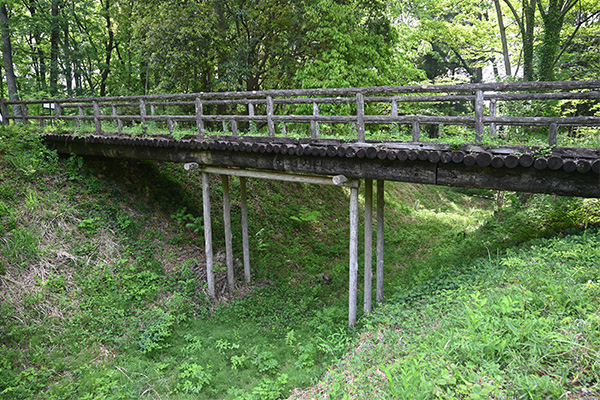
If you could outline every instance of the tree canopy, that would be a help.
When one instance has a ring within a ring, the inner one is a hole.
[[[406,1],[358,0],[150,0],[142,2],[133,0],[2,0],[3,66],[2,96],[20,94],[22,98],[37,97],[267,89],[289,87],[343,87],[444,81],[598,79],[600,68],[600,8],[595,0],[414,0]]]

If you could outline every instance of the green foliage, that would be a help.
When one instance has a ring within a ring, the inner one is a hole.
[[[460,398],[483,399],[492,397],[509,398],[557,398],[568,391],[577,392],[581,387],[594,392],[600,372],[597,362],[599,327],[597,290],[600,231],[591,230],[577,236],[533,241],[522,247],[511,249],[505,254],[478,260],[453,272],[453,286],[442,286],[450,277],[439,278],[436,291],[431,291],[432,284],[424,282],[394,296],[391,302],[372,314],[365,324],[364,341],[360,349],[355,351],[349,373],[358,377],[343,391],[368,396],[376,391],[384,391],[386,398]],[[377,368],[386,375],[385,383],[368,379]],[[333,371],[328,386],[333,388],[340,377]]]
[[[190,394],[197,394],[201,392],[203,388],[210,384],[212,377],[209,371],[211,367],[204,367],[195,363],[184,362],[180,367],[179,365],[178,386],[178,391]]]

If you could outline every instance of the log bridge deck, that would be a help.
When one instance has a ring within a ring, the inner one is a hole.
[[[16,102],[0,101],[4,124],[16,119],[9,111],[9,107],[23,106],[26,121],[36,120],[42,125],[48,122],[74,121],[78,130],[85,121],[94,122],[95,132],[89,135],[70,133],[44,135],[48,145],[61,153],[184,163],[187,169],[200,169],[202,173],[208,286],[210,295],[214,295],[213,263],[208,174],[221,174],[224,189],[223,208],[225,223],[227,271],[230,286],[234,284],[229,189],[229,176],[238,176],[241,181],[242,228],[245,280],[250,281],[250,265],[246,195],[246,178],[259,178],[347,186],[350,192],[349,326],[356,323],[358,260],[358,190],[362,180],[365,187],[365,249],[364,312],[371,311],[373,180],[377,180],[376,301],[383,301],[383,202],[384,180],[392,181],[600,198],[600,149],[556,147],[559,127],[586,127],[597,135],[600,119],[596,115],[567,117],[501,116],[503,102],[572,101],[596,104],[600,103],[600,81],[578,82],[540,82],[505,84],[478,84],[451,86],[422,86],[208,93],[80,99],[34,100]],[[480,143],[485,136],[499,136],[505,126],[547,126],[547,146],[530,147],[519,145],[485,146]],[[421,124],[474,126],[473,143],[458,145],[420,141]],[[398,104],[464,102],[473,106],[474,116],[401,115]],[[412,133],[411,141],[369,140],[367,124],[377,124],[377,129],[386,124],[408,124]],[[357,137],[345,139],[325,138],[320,133],[320,124],[352,124]],[[158,134],[134,137],[123,132],[126,124],[137,121],[145,132],[149,132],[148,123],[164,123],[170,134]],[[349,105],[354,115],[323,115],[322,104]],[[291,138],[286,136],[286,124],[308,124],[307,137]],[[172,135],[177,123],[193,125],[197,133],[176,140]],[[265,125],[267,136],[240,135],[241,129],[256,132],[256,123]],[[365,103],[375,103],[371,109],[380,113],[388,105],[389,116],[365,114]],[[210,133],[207,128],[221,122],[229,134]],[[118,132],[104,132],[102,121],[112,121]],[[308,104],[311,114],[290,115],[288,111],[297,112]],[[139,115],[119,114],[118,109],[130,110],[139,107]],[[43,104],[52,105],[54,115],[43,115]],[[156,110],[162,108],[164,114],[156,116]],[[280,135],[276,134],[275,123],[279,124]],[[32,116],[36,106],[41,111]],[[265,114],[256,113],[262,106]],[[217,113],[209,114],[211,106]]]

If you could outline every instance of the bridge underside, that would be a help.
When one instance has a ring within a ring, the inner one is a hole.
[[[512,191],[600,198],[600,149],[555,148],[550,150],[518,146],[497,147],[465,145],[452,148],[442,144],[418,142],[410,143],[382,142],[358,143],[321,139],[317,140],[284,138],[226,137],[206,139],[187,138],[177,141],[168,137],[135,138],[109,135],[81,137],[70,135],[46,135],[45,139],[49,146],[61,153],[184,163],[195,162],[203,166],[212,166],[322,175],[343,175],[351,179],[373,179],[460,187],[483,188]]]

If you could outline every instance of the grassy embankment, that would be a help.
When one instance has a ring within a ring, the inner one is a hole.
[[[202,278],[202,226],[199,176],[182,171],[182,166],[58,157],[44,148],[32,132],[0,130],[0,392],[3,398],[107,398],[191,398],[274,399],[288,394],[293,387],[307,387],[317,383],[332,362],[341,367],[331,369],[320,388],[334,397],[363,396],[372,377],[387,373],[372,389],[391,397],[410,387],[426,397],[441,387],[445,393],[475,397],[477,389],[499,391],[513,380],[508,374],[501,380],[471,360],[478,352],[461,354],[467,370],[454,369],[443,363],[446,358],[422,355],[397,343],[404,326],[417,337],[439,317],[423,313],[445,310],[448,325],[466,308],[486,310],[483,272],[504,264],[496,251],[534,236],[547,236],[582,224],[598,206],[596,202],[534,196],[524,208],[518,198],[510,195],[502,209],[494,215],[492,193],[389,183],[386,194],[386,291],[392,300],[353,332],[347,331],[347,193],[339,189],[250,180],[252,262],[254,279],[250,287],[239,282],[235,294],[223,293],[218,304],[206,299]],[[215,249],[223,250],[218,179],[212,185]],[[432,374],[448,377],[446,386],[434,380],[434,385],[416,384],[415,375],[429,382],[422,365]],[[589,387],[597,373],[597,364],[587,363],[578,371]],[[240,254],[239,204],[234,203],[234,239],[236,256]],[[354,378],[345,377],[344,360],[359,356]],[[481,317],[472,328],[494,332],[493,317]],[[490,350],[498,357],[496,372],[506,367],[506,346]],[[511,319],[525,300],[508,292]],[[559,389],[580,382],[567,375],[563,383],[551,383]],[[362,351],[368,347],[390,357],[381,359]],[[401,371],[412,364],[422,375]],[[489,252],[488,262],[469,263]],[[233,180],[233,199],[239,199],[237,181]],[[569,326],[579,326],[580,317],[573,315]],[[596,289],[597,276],[589,278],[591,291]],[[456,340],[456,349],[464,349],[466,342]],[[470,378],[480,371],[486,372],[476,381]],[[222,264],[217,264],[220,280],[224,274]],[[550,353],[539,362],[557,359]],[[589,230],[586,241],[597,237]],[[487,360],[487,352],[474,360]],[[437,297],[443,288],[447,299]],[[379,343],[379,331],[387,339]],[[543,379],[555,382],[555,374]],[[422,360],[432,360],[431,368]],[[398,353],[400,347],[411,351]]]

